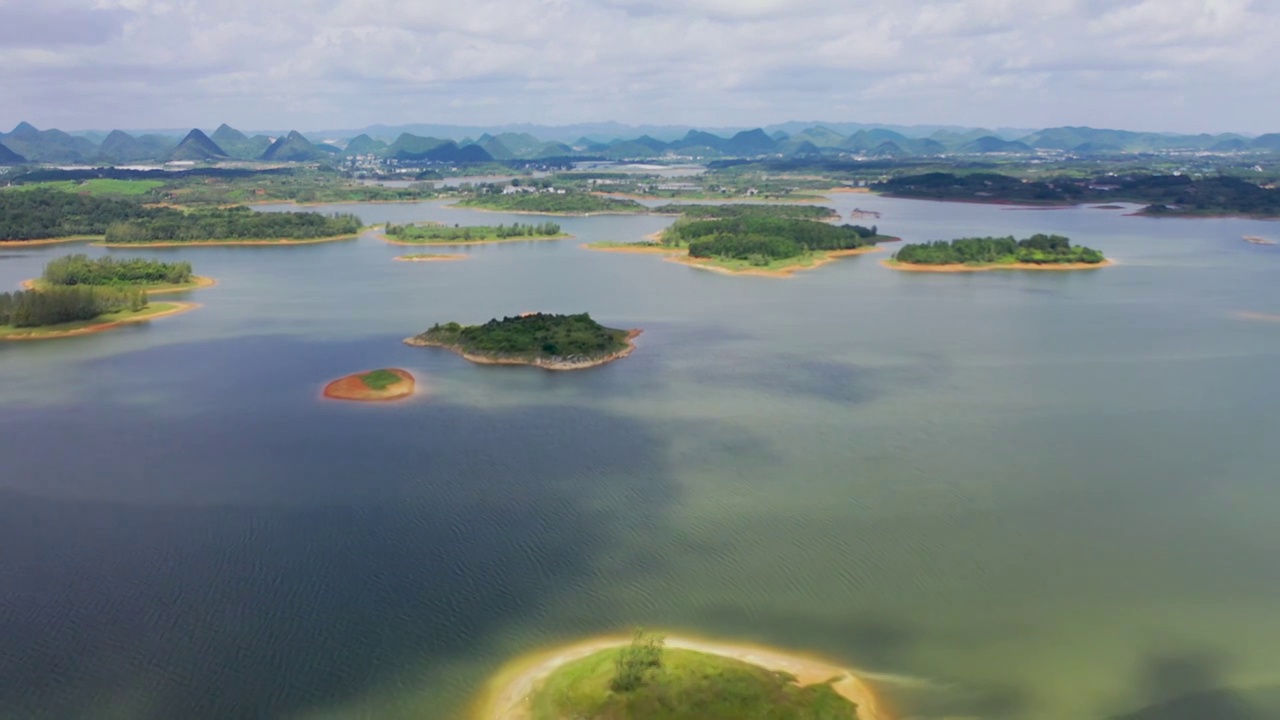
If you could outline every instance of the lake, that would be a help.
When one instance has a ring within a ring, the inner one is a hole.
[[[0,717],[45,720],[274,718],[296,720],[461,718],[485,679],[510,657],[584,636],[642,626],[811,651],[865,670],[903,718],[1260,720],[1280,716],[1280,381],[1280,262],[1280,249],[1244,243],[1242,235],[1278,236],[1280,224],[1236,219],[1156,220],[1089,208],[1031,210],[835,194],[831,206],[881,211],[880,229],[912,241],[1055,231],[1106,253],[1117,266],[1083,273],[907,274],[881,267],[885,253],[849,258],[785,280],[717,275],[649,256],[586,252],[580,242],[641,239],[671,218],[611,215],[556,220],[578,239],[462,248],[464,263],[393,263],[409,251],[371,238],[315,246],[114,250],[71,245],[2,251],[0,285],[10,289],[67,251],[186,260],[220,284],[185,297],[204,305],[194,312],[94,336],[0,346]],[[439,321],[477,322],[528,311],[587,312],[608,326],[645,330],[632,357],[578,374],[470,364],[452,353],[400,343]],[[323,384],[348,373],[389,365],[415,373],[421,394],[403,405],[369,406],[321,401]],[[430,220],[463,225],[530,220],[430,203],[319,208],[359,214],[367,223]]]

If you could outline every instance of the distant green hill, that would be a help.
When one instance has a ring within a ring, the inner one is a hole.
[[[251,138],[224,123],[217,128],[211,136],[212,140],[229,155],[233,158],[244,160],[253,160],[259,158],[271,144],[271,140],[265,136],[258,135]]]
[[[375,140],[366,134],[361,134],[348,142],[343,152],[345,156],[349,157],[361,155],[373,155],[380,154],[386,150],[387,146],[385,142],[379,140]]]
[[[386,150],[386,156],[400,160],[419,160],[425,158],[427,152],[447,142],[436,138],[417,136],[406,132],[401,134]]]
[[[994,136],[985,136],[964,144],[959,148],[959,152],[970,154],[1005,153],[1017,153],[1021,154],[1034,153],[1033,149],[1025,143],[1018,141],[1007,141]]]
[[[188,134],[173,150],[169,155],[167,159],[171,161],[187,161],[204,162],[222,160],[229,158],[227,153],[199,129],[192,129]]]
[[[818,147],[823,148],[837,148],[845,140],[844,136],[823,126],[815,126],[790,137],[788,140],[802,142],[809,142]]]
[[[477,144],[497,160],[508,160],[516,157],[515,153],[497,138],[486,133],[479,138]]]
[[[314,162],[332,158],[332,153],[321,149],[296,131],[291,131],[285,136],[280,137],[263,152],[260,159],[264,161],[281,162]]]
[[[10,150],[32,162],[71,163],[79,163],[88,162],[98,151],[97,145],[87,138],[73,136],[56,129],[42,131],[23,121],[11,132],[0,139]]]
[[[106,136],[99,148],[95,160],[100,162],[119,163],[153,161],[167,156],[175,149],[176,145],[172,137],[151,134],[135,137],[116,129]]]
[[[0,165],[6,165],[19,164],[25,162],[25,158],[10,149],[2,144],[0,144]]]

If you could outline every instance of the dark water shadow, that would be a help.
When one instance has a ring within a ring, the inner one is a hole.
[[[787,397],[808,397],[846,405],[866,404],[889,394],[898,388],[930,386],[948,374],[947,364],[939,357],[921,357],[911,365],[885,368],[864,366],[838,361],[811,358],[797,355],[781,354],[765,358],[755,358],[749,363],[722,362],[710,367],[701,367],[692,374],[699,383],[746,388]]]
[[[201,411],[170,414],[118,403],[34,409],[0,418],[0,456],[6,457],[6,487],[0,500],[0,715],[33,719],[112,716],[126,705],[137,720],[281,718],[354,699],[451,659],[474,656],[474,649],[528,613],[590,581],[595,555],[628,532],[653,532],[674,492],[663,439],[642,423],[586,408],[561,405],[486,409],[427,403],[381,410],[320,407],[308,394],[304,403],[267,402],[250,414],[240,402],[221,405],[203,395]],[[250,391],[265,381],[254,375],[245,381]],[[111,362],[147,362],[142,355]]]
[[[1112,716],[1107,720],[1280,720],[1280,684],[1261,687],[1242,688],[1226,686],[1223,681],[1228,661],[1224,654],[1203,650],[1194,650],[1175,653],[1152,654],[1142,662],[1137,683],[1139,694],[1147,698],[1150,704],[1132,712]]]

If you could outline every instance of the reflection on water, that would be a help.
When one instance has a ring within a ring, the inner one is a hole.
[[[874,257],[852,258],[787,280],[723,277],[644,257],[582,251],[580,242],[638,239],[672,221],[657,217],[563,218],[576,240],[464,248],[468,262],[418,265],[391,261],[402,249],[374,240],[290,248],[198,248],[110,252],[188,260],[220,286],[194,294],[201,310],[115,333],[0,349],[0,718],[413,718],[458,716],[486,676],[510,657],[550,644],[640,624],[819,652],[886,676],[885,691],[904,714],[919,717],[1261,720],[1280,716],[1280,576],[1272,550],[1280,542],[1276,382],[1280,331],[1238,314],[1280,315],[1276,254],[1238,240],[1261,224],[1237,220],[1157,221],[1100,210],[1017,211],[840,194],[833,206],[881,211],[880,226],[911,241],[981,234],[1063,233],[1120,260],[1119,266],[1092,273],[921,276],[882,269]],[[605,324],[646,329],[630,359],[578,374],[473,366],[450,353],[404,346],[399,340],[443,320],[473,322],[528,309],[591,313]],[[323,382],[366,367],[403,366],[420,378],[424,396],[405,405],[372,407],[320,403]],[[527,218],[430,204],[358,206],[364,221],[510,222]],[[11,288],[69,247],[37,247],[0,257],[0,284]]]

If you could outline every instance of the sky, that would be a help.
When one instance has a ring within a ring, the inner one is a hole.
[[[372,124],[435,123],[490,125],[524,122],[549,125],[604,121],[712,127],[752,127],[791,120],[1029,128],[1069,125],[1179,132],[1280,132],[1280,80],[1275,44],[1280,35],[1280,0],[0,0],[0,130],[23,121],[67,130],[213,127],[224,121],[245,130],[361,128]]]

